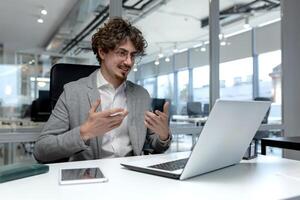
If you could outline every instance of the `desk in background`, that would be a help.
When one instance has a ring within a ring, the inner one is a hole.
[[[16,147],[15,143],[30,142],[35,142],[38,137],[40,134],[44,123],[34,123],[33,125],[27,126],[23,126],[17,125],[19,126],[11,125],[4,125],[0,126],[0,144],[4,144],[4,164],[9,164],[14,162]]]
[[[261,153],[262,155],[266,155],[266,146],[282,148],[285,149],[300,150],[300,137],[276,137],[274,138],[262,138],[261,141]]]
[[[197,126],[202,125],[207,121],[207,117],[190,117],[186,115],[173,115],[172,117],[172,121],[181,122],[186,122],[193,123]]]
[[[27,178],[0,184],[1,198],[6,199],[15,200],[19,199],[26,200],[49,200],[57,199],[64,200],[101,199],[114,199],[147,200],[160,199],[164,200],[169,199],[231,199],[283,199],[295,197],[300,197],[300,162],[298,161],[265,156],[259,156],[258,158],[248,161],[244,161],[240,164],[183,181],[182,181],[131,171],[120,166],[120,162],[127,160],[143,159],[143,157],[134,157],[97,160],[67,163],[51,164],[49,173]],[[59,186],[58,182],[58,176],[61,168],[87,167],[100,167],[109,181],[106,183]],[[165,155],[152,155],[153,156],[162,157]]]

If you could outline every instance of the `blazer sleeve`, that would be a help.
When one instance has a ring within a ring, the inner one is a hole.
[[[163,141],[159,139],[159,135],[149,129],[147,129],[147,132],[145,142],[143,148],[144,155],[145,154],[155,154],[164,153],[169,147],[171,143],[172,137],[171,131],[170,133],[169,131],[169,136],[167,140],[165,141]],[[147,95],[149,99],[148,108],[147,110],[151,110],[151,99],[149,94],[146,90],[146,95]]]
[[[55,108],[54,108],[50,117],[46,123],[43,129],[41,134],[37,140],[35,144],[34,155],[37,161],[44,163],[55,162],[62,159],[67,159],[71,156],[88,148],[88,147],[84,142],[80,135],[80,126],[74,128],[70,130],[70,120],[66,97],[66,91],[64,90],[56,104]]]
[[[147,154],[155,154],[164,153],[169,147],[171,143],[172,137],[171,133],[169,133],[169,136],[167,140],[165,141],[160,140],[158,134],[150,131],[152,130],[147,129],[147,133],[145,143],[143,149],[144,153]]]

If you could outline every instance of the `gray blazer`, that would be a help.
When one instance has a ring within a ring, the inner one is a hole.
[[[97,159],[101,158],[102,135],[84,142],[80,136],[80,126],[87,118],[90,107],[99,97],[99,92],[96,86],[97,73],[99,73],[98,69],[88,77],[82,78],[77,81],[68,83],[64,86],[64,90],[56,104],[48,121],[45,125],[35,145],[34,154],[35,158],[40,162],[55,162],[64,159],[71,161]],[[125,91],[127,99],[127,107],[129,112],[128,117],[128,125],[129,135],[133,151],[133,155],[141,155],[146,147],[148,149],[154,153],[162,153],[169,147],[170,141],[166,142],[159,141],[158,135],[147,130],[144,124],[144,112],[150,108],[150,97],[148,93],[144,88],[129,81],[127,81]],[[98,111],[102,110],[100,105]]]

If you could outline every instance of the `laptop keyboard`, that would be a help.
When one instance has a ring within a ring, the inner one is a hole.
[[[183,169],[188,160],[188,158],[184,158],[186,159],[181,159],[169,162],[163,163],[162,163],[155,165],[149,166],[150,168],[163,169],[161,170],[174,171],[179,169]]]

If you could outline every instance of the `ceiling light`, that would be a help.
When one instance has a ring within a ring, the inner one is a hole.
[[[42,81],[43,82],[38,82],[37,85],[41,88],[46,86],[46,83]]]
[[[223,39],[220,43],[221,46],[225,46],[226,45],[226,41],[224,40]]]
[[[44,20],[42,18],[38,18],[37,21],[39,23],[44,23]]]
[[[41,12],[42,15],[47,15],[47,10],[46,9],[42,9]]]
[[[174,45],[173,52],[176,53],[178,52],[177,44],[175,43]]]
[[[246,29],[247,29],[251,27],[249,23],[249,17],[245,17],[245,24],[242,26]]]
[[[220,33],[219,35],[220,43],[221,46],[225,46],[226,44],[226,39],[224,33]]]
[[[203,45],[201,44],[203,43],[197,43],[199,44],[195,44],[193,47],[193,48],[197,48]]]
[[[162,48],[160,48],[160,51],[158,55],[159,58],[162,58],[164,55],[162,51]]]
[[[165,62],[170,62],[170,59],[168,55],[165,59]]]
[[[206,50],[206,48],[204,44],[200,49],[201,52],[205,52]]]
[[[160,60],[155,60],[154,64],[157,66],[160,64],[159,61]]]
[[[276,19],[268,21],[258,25],[258,27],[262,27],[273,23],[277,22],[281,20],[281,18],[276,18]]]
[[[219,40],[220,40],[224,39],[225,35],[224,37],[224,33],[220,33],[219,36]]]
[[[139,70],[136,68],[134,68],[133,71],[136,72]]]

